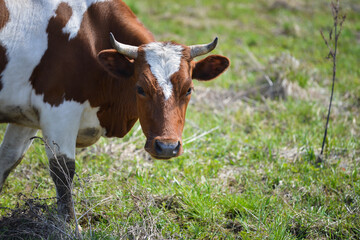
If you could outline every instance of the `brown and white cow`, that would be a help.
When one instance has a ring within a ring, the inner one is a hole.
[[[70,187],[75,170],[75,148],[93,145],[101,136],[110,137],[123,137],[139,118],[146,139],[145,150],[155,158],[166,159],[180,155],[183,151],[181,137],[185,120],[185,114],[193,87],[192,79],[208,81],[216,77],[226,70],[230,61],[224,56],[213,55],[197,62],[193,61],[195,57],[206,54],[215,48],[218,39],[207,45],[187,46],[171,42],[155,42],[153,35],[142,25],[128,7],[120,0],[0,0],[0,122],[9,123],[0,150],[0,189],[10,172],[19,163],[31,143],[31,139],[40,128],[47,143],[46,150],[50,166],[50,173],[56,185],[59,213],[73,218]]]

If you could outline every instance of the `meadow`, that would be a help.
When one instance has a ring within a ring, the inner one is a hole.
[[[153,160],[144,150],[145,139],[138,122],[129,134],[122,139],[102,139],[90,148],[78,149],[74,190],[75,206],[84,239],[319,239],[360,239],[360,22],[360,2],[356,0],[340,0],[341,10],[347,16],[339,42],[337,77],[333,104],[323,162],[317,161],[322,141],[331,87],[332,62],[327,58],[328,50],[321,37],[320,30],[329,31],[333,23],[329,0],[191,0],[175,1],[125,0],[143,23],[161,41],[171,40],[189,45],[209,42],[217,35],[220,43],[213,53],[227,56],[231,61],[231,67],[218,79],[208,82],[195,82],[195,89],[188,108],[184,134],[184,155],[169,161]],[[36,139],[21,163],[9,176],[0,197],[0,214],[4,217],[27,202],[29,198],[51,205],[55,203],[55,188],[48,171],[48,163],[42,141]],[[49,235],[50,239],[75,237],[71,225],[65,234]],[[0,229],[0,238],[6,238],[7,229]],[[0,138],[2,138],[6,125],[0,127]]]

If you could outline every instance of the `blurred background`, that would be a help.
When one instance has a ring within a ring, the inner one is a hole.
[[[184,134],[184,155],[169,162],[153,160],[142,150],[145,141],[138,123],[124,139],[103,139],[92,147],[78,150],[75,190],[76,210],[79,214],[89,211],[80,222],[84,230],[84,235],[93,239],[115,239],[120,236],[136,239],[156,238],[161,239],[360,239],[360,233],[360,117],[360,2],[356,0],[340,0],[341,13],[347,16],[339,40],[335,92],[323,162],[316,162],[316,156],[320,152],[331,90],[332,62],[327,58],[329,51],[320,34],[321,29],[327,38],[333,26],[331,2],[326,0],[194,0],[140,1],[126,0],[126,2],[148,29],[152,31],[158,41],[174,41],[188,45],[208,43],[217,35],[220,43],[213,53],[227,56],[231,61],[231,67],[219,78],[209,82],[197,82],[188,110]],[[47,168],[48,164],[41,141],[35,141],[22,163],[10,176],[3,190],[0,206],[14,208],[19,200],[18,193],[42,198],[56,195]]]

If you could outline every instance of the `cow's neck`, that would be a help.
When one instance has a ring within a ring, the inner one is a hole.
[[[100,108],[97,114],[100,122],[101,126],[105,128],[107,137],[123,137],[132,127],[138,118],[136,103],[135,81],[131,79],[116,79],[110,76],[108,77],[101,87],[102,89],[102,95],[105,96],[103,101],[97,104]]]
[[[101,107],[98,113],[98,116],[100,123],[106,130],[106,137],[123,137],[132,127],[138,118],[137,112],[135,79],[131,78],[116,79],[107,73],[105,73],[104,79],[101,84],[102,93],[101,102],[95,104]],[[151,32],[142,25],[131,12],[123,11],[122,15],[116,15],[110,24],[110,31],[117,37],[118,41],[135,46],[139,46],[154,41],[154,38]],[[108,41],[100,50],[111,48]],[[109,35],[108,31],[105,36]]]

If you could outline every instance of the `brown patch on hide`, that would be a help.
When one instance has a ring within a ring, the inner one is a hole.
[[[5,26],[9,19],[9,13],[5,3],[4,0],[0,0],[0,29],[1,29]]]
[[[2,73],[4,70],[8,62],[6,54],[6,49],[4,47],[0,45],[0,92],[3,87],[2,80],[1,82],[2,78]]]

